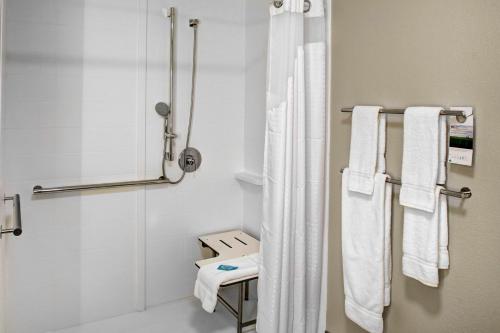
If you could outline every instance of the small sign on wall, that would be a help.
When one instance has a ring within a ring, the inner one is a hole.
[[[464,123],[460,123],[455,117],[450,117],[449,126],[449,144],[448,161],[449,163],[467,166],[472,166],[473,162],[474,142],[474,122],[473,107],[451,107],[450,110],[457,111],[463,111],[466,116],[466,120]]]

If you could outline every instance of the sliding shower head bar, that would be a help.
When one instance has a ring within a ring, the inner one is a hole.
[[[165,161],[174,161],[174,141],[176,137],[174,130],[175,103],[174,99],[175,93],[175,65],[176,23],[176,11],[175,7],[171,7],[166,10],[164,8],[164,13],[170,22],[170,49],[169,64],[170,62],[169,71],[169,96],[168,111],[166,110],[164,105],[161,109],[156,111],[161,115],[165,113],[164,120],[164,139],[165,137],[162,165],[162,177],[167,179],[166,172]]]
[[[164,8],[163,7],[162,12],[165,18],[170,18],[174,16],[175,16],[175,7],[170,7],[172,8]]]

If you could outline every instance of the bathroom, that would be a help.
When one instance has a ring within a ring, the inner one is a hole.
[[[181,332],[307,332],[354,333],[370,331],[346,315],[344,271],[349,264],[343,251],[342,180],[352,152],[353,106],[377,104],[390,111],[415,106],[442,106],[442,112],[473,112],[473,151],[469,166],[448,162],[446,188],[462,198],[447,196],[449,268],[439,270],[439,287],[429,287],[402,273],[405,209],[400,203],[400,186],[392,184],[392,262],[391,301],[383,313],[383,330],[390,333],[447,332],[500,332],[500,265],[500,209],[496,202],[500,191],[498,134],[500,94],[500,5],[499,1],[445,0],[401,1],[319,0],[1,0],[1,69],[0,186],[5,198],[0,206],[0,333]],[[194,295],[201,261],[219,254],[204,237],[233,230],[244,233],[238,247],[260,241],[260,273],[219,290],[230,308],[220,298],[212,314]],[[294,151],[272,165],[275,128],[281,119],[273,114],[287,89],[280,71],[294,69],[297,55],[282,57],[295,45],[305,49],[304,74],[305,87],[296,88],[305,91],[305,121],[296,120],[300,129],[287,137]],[[394,181],[402,178],[406,115],[386,114],[386,172]],[[293,288],[307,295],[300,308],[287,307],[272,297],[276,289],[293,299]],[[303,225],[287,224],[297,212],[285,203],[303,199],[301,189],[306,188]],[[290,198],[278,193],[272,174],[293,178]],[[302,188],[288,165],[320,180],[307,179]],[[271,266],[280,243],[279,264],[284,266],[282,275]],[[280,220],[278,234],[268,231],[275,217]],[[296,136],[304,135],[306,144],[295,147]],[[311,45],[322,44],[325,50],[309,53]],[[291,249],[281,238],[294,239]],[[310,141],[320,142],[312,153]],[[293,321],[291,313],[307,319]],[[313,230],[309,218],[319,224]],[[456,118],[445,116],[449,124]],[[275,212],[287,210],[284,217]]]

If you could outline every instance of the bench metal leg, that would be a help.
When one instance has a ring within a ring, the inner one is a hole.
[[[237,320],[237,333],[242,333],[244,328],[256,324],[256,319],[244,322],[243,319],[245,297],[247,296],[248,290],[249,280],[244,282],[238,283],[238,303],[236,309],[218,293],[217,297],[220,302]]]
[[[245,301],[248,301],[249,299],[249,281],[245,282]]]
[[[237,327],[237,333],[242,333],[243,325],[242,327],[243,321],[243,306],[245,291],[245,285],[244,283],[240,283],[239,288],[238,307],[238,313],[237,322],[238,320]]]

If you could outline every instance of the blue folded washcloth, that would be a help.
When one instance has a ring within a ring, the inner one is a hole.
[[[221,265],[216,269],[224,271],[232,271],[238,269],[238,267],[237,266],[225,265]]]

